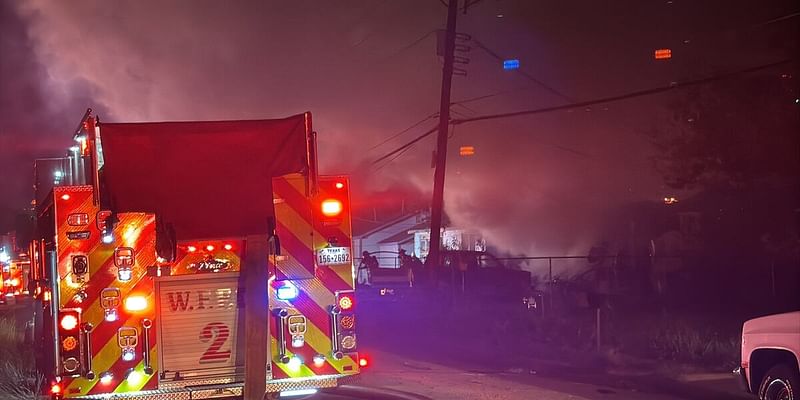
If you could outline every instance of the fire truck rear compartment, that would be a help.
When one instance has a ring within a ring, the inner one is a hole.
[[[201,275],[188,275],[159,278],[156,287],[158,302],[159,366],[160,373],[159,388],[180,387],[202,384],[222,384],[242,381],[244,369],[243,331],[237,328],[242,325],[242,312],[237,302],[238,272]]]

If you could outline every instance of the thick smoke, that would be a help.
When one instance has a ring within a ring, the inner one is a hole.
[[[101,118],[108,121],[139,121],[258,118],[277,117],[312,110],[320,137],[323,173],[354,172],[354,200],[367,207],[389,192],[395,201],[423,205],[430,197],[433,170],[429,168],[433,141],[427,138],[385,168],[368,162],[436,123],[432,121],[375,150],[369,148],[408,124],[437,110],[440,79],[440,60],[435,53],[435,34],[428,34],[442,25],[444,10],[436,1],[406,4],[351,1],[331,4],[312,1],[287,4],[260,2],[173,1],[159,4],[131,1],[108,3],[88,1],[61,2],[31,1],[16,3],[16,11],[28,22],[24,34],[30,68],[39,74],[29,81],[46,101],[34,107],[71,116],[47,127],[52,131],[69,129],[87,105],[100,110]],[[619,139],[613,128],[595,129],[596,120],[579,113],[542,120],[531,118],[459,127],[452,136],[445,207],[454,225],[481,229],[496,248],[518,254],[582,254],[598,239],[597,223],[602,220],[602,208],[616,201],[653,194],[627,182],[642,174],[604,165],[607,158],[619,155],[602,143]],[[518,92],[519,96],[455,107],[456,117],[515,108],[547,105],[561,100],[529,82],[498,71],[496,61],[475,49],[470,54],[469,77],[454,77],[454,100],[500,91]],[[497,42],[479,21],[493,17],[492,5],[462,18],[462,26],[481,39]],[[517,29],[499,27],[528,45],[526,51],[546,54],[550,50],[523,25]],[[459,159],[458,148],[462,143],[477,146],[477,156]],[[561,79],[552,66],[538,72],[543,80]],[[648,178],[648,191],[656,185]],[[422,36],[421,43],[407,47]]]
[[[438,1],[235,1],[106,2],[33,0],[24,2],[0,2],[3,13],[3,46],[3,159],[11,145],[20,146],[3,166],[29,165],[32,156],[57,155],[69,142],[63,138],[88,105],[96,109],[105,121],[138,121],[273,118],[311,110],[319,135],[322,173],[353,173],[354,201],[366,216],[378,215],[376,204],[424,204],[431,198],[433,137],[421,141],[389,165],[373,165],[369,162],[436,124],[432,119],[376,149],[371,147],[438,109],[441,73],[434,30],[443,26],[445,10]],[[495,247],[512,254],[545,255],[586,254],[591,246],[605,239],[608,208],[664,195],[662,184],[648,163],[650,148],[639,131],[653,119],[659,98],[535,116],[457,126],[450,140],[445,209],[455,226],[481,229]],[[640,16],[661,11],[634,0],[618,4],[610,20],[596,18],[603,5],[583,0],[583,6],[504,1],[482,2],[460,17],[459,28],[503,57],[519,58],[526,73],[562,91],[563,96],[553,95],[531,79],[501,69],[498,61],[472,43],[466,77],[454,77],[453,101],[495,93],[494,97],[455,106],[453,118],[554,105],[658,85],[686,74],[683,63],[669,68],[651,63],[652,47],[661,44],[670,25]],[[476,146],[475,157],[459,157],[460,145]],[[26,183],[16,179],[13,192],[22,191]]]

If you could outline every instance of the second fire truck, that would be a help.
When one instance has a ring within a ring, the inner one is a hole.
[[[315,139],[310,113],[272,120],[142,123],[101,123],[88,111],[76,133],[62,181],[37,207],[37,235],[30,248],[37,296],[35,327],[39,370],[49,379],[52,398],[202,398],[243,393],[245,382],[252,383],[250,360],[265,360],[266,381],[261,383],[271,395],[311,393],[360,372],[355,330],[349,182],[345,176],[318,176]],[[255,316],[264,311],[263,346],[253,345],[261,328]],[[263,298],[253,289],[265,286]],[[260,347],[267,354],[251,354]]]

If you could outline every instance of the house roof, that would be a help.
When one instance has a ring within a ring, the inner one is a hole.
[[[386,238],[378,242],[378,244],[399,243],[401,244],[411,242],[414,238],[413,234],[409,233],[407,231],[403,231],[396,234]]]
[[[430,223],[428,222],[423,222],[415,225],[411,227],[407,230],[408,233],[412,233],[412,234],[417,231],[430,231]]]
[[[361,237],[366,237],[383,230],[391,226],[402,222],[410,218],[417,216],[421,212],[414,212],[416,213],[406,214],[391,220],[384,222],[377,222],[378,225],[372,225],[371,224],[372,228],[364,232],[360,233],[354,233],[354,236]]]

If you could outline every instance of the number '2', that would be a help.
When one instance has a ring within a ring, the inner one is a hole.
[[[199,363],[216,363],[225,362],[230,358],[231,350],[221,351],[220,350],[230,336],[230,330],[228,326],[219,322],[213,322],[206,325],[201,332],[199,338],[202,342],[211,342],[208,348],[203,354],[200,359]]]

